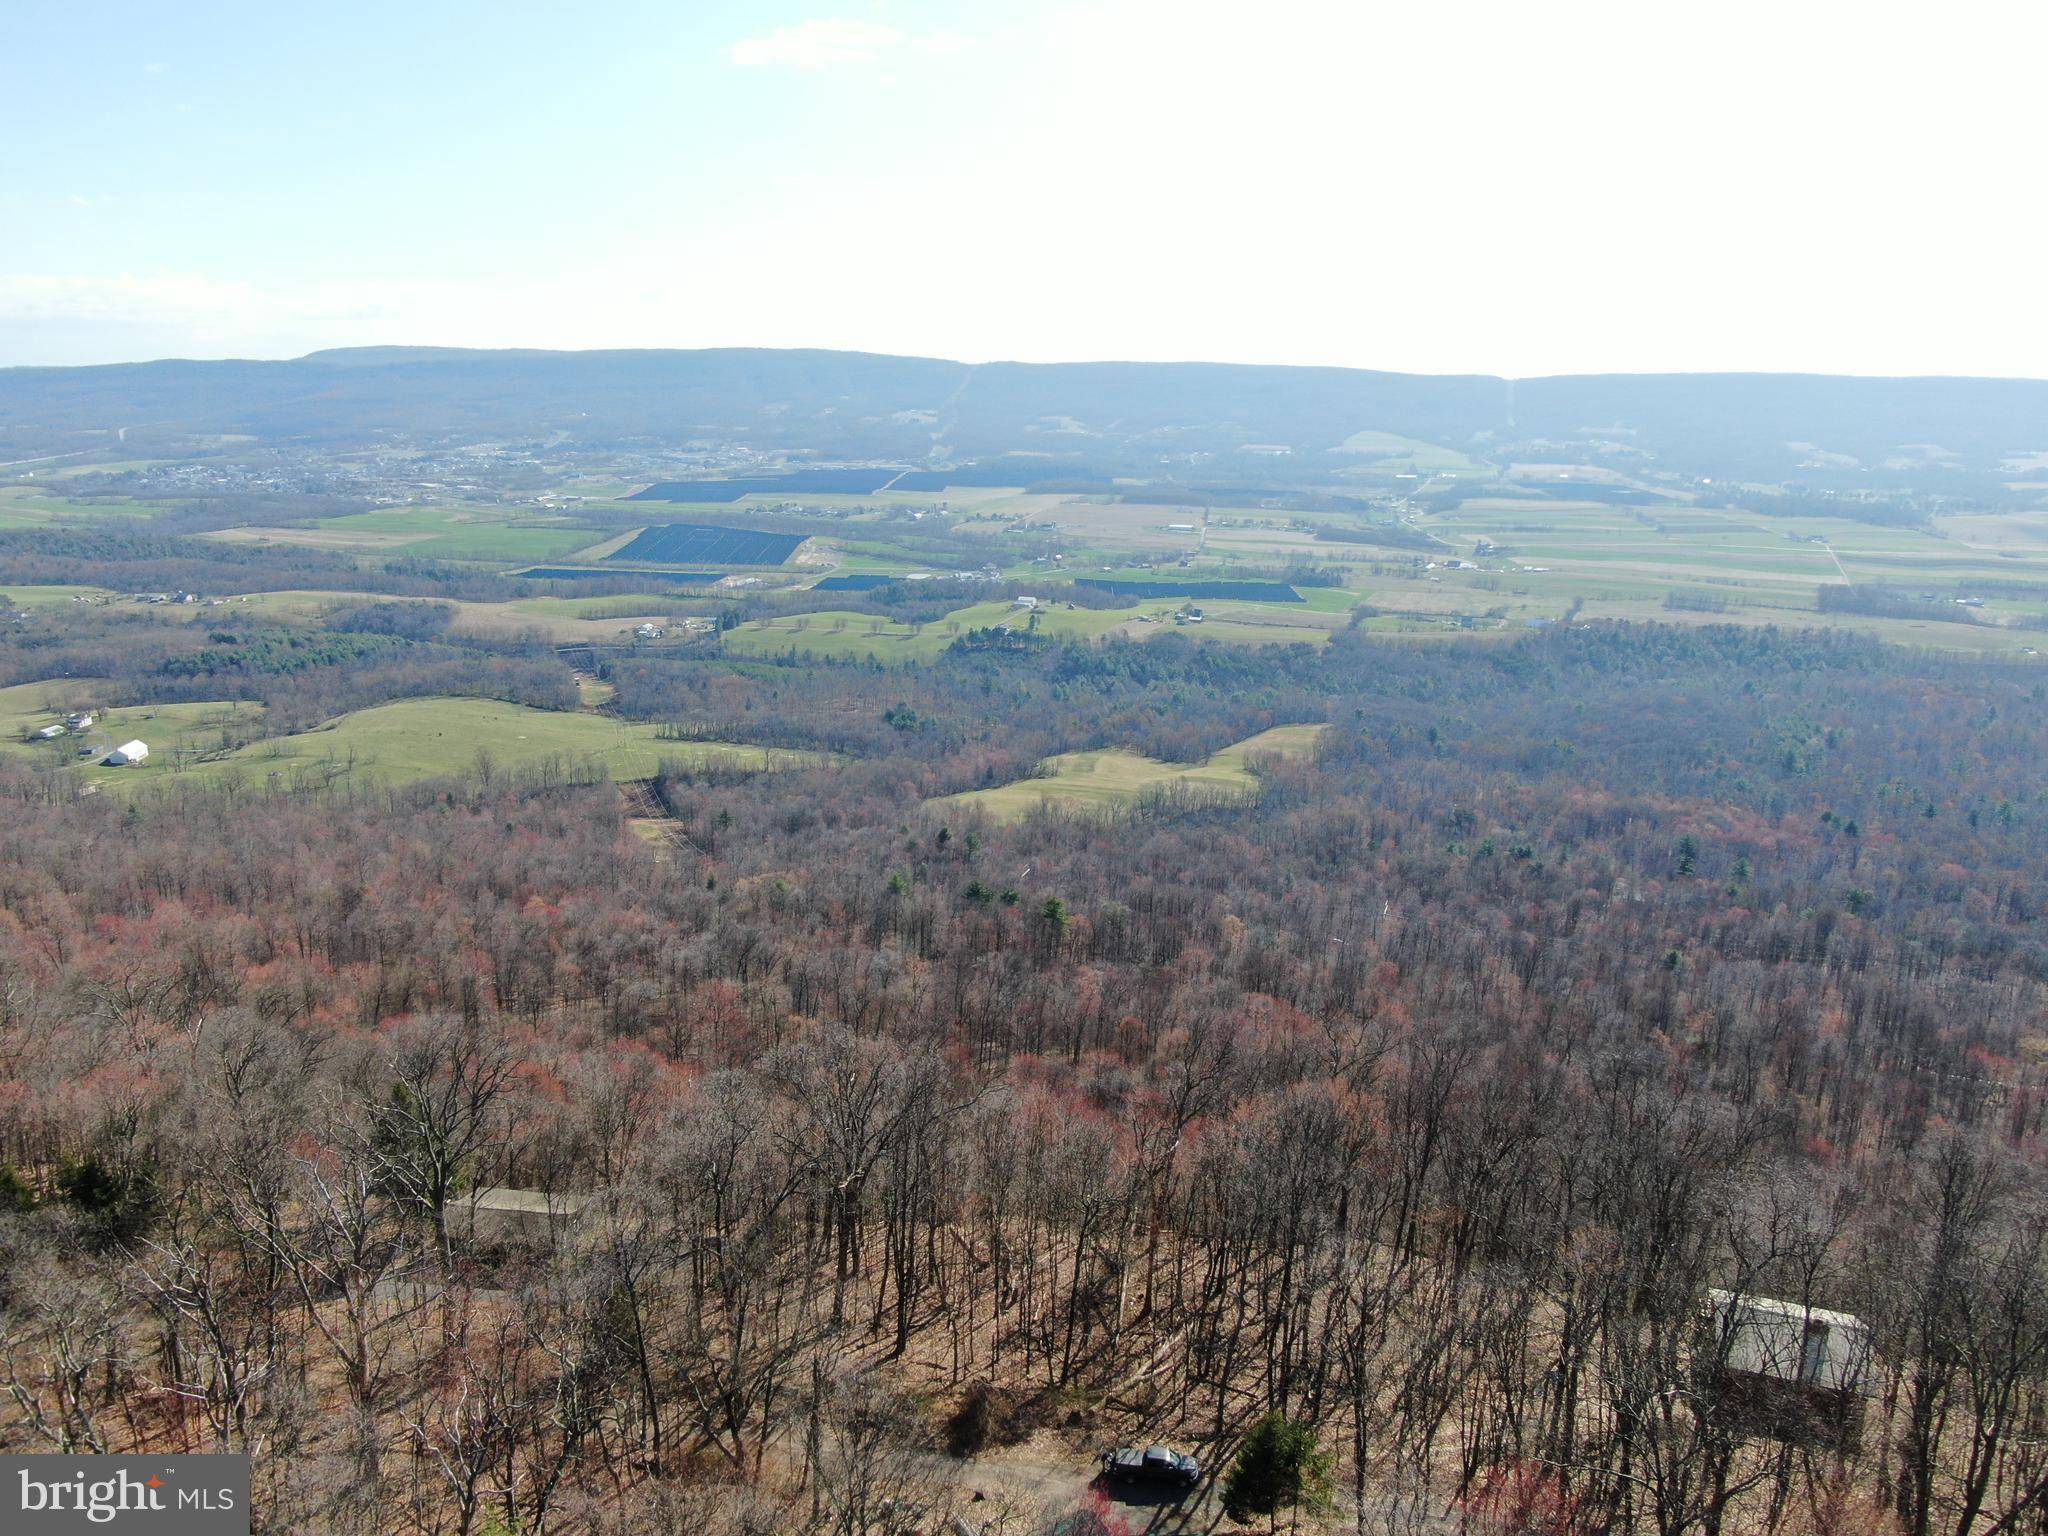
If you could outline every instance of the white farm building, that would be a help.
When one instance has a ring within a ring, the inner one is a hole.
[[[451,1207],[449,1217],[451,1231],[462,1239],[485,1243],[542,1243],[572,1231],[590,1197],[584,1195],[505,1187],[478,1187]]]
[[[139,764],[149,756],[149,747],[139,739],[128,741],[115,748],[102,759],[103,764],[109,766],[123,766]]]
[[[1861,1432],[1865,1399],[1875,1374],[1870,1327],[1855,1315],[1783,1300],[1712,1290],[1707,1295],[1707,1373],[1719,1383],[1725,1403],[1765,1432],[1784,1439],[1802,1439],[1815,1433],[1840,1435],[1852,1443]]]
[[[1852,1314],[1805,1306],[1798,1303],[1710,1290],[1709,1303],[1716,1331],[1726,1342],[1725,1370],[1826,1391],[1859,1392],[1866,1388],[1871,1370],[1870,1329]]]

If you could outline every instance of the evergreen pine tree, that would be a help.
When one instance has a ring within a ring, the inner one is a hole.
[[[1328,1459],[1317,1449],[1311,1428],[1289,1420],[1279,1412],[1270,1412],[1255,1423],[1242,1445],[1224,1485],[1224,1509],[1234,1519],[1242,1521],[1252,1515],[1275,1515],[1283,1508],[1319,1506],[1325,1492]]]

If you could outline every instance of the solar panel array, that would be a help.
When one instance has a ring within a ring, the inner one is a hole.
[[[620,549],[604,557],[607,562],[674,562],[686,564],[773,566],[783,564],[807,536],[714,526],[679,523],[647,527]]]

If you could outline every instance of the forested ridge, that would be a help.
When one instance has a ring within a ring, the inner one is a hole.
[[[1233,455],[1224,484],[1301,481],[1300,466],[1238,456],[1245,443],[1278,443],[1319,458],[1364,431],[1484,449],[1519,438],[1555,450],[1622,435],[1639,451],[1684,474],[1802,480],[1815,468],[1801,444],[1818,443],[1876,465],[1908,443],[1938,444],[1974,472],[1973,494],[1995,494],[2000,461],[2035,444],[2047,384],[2036,380],[1951,377],[1890,378],[1758,373],[1589,375],[1530,378],[1392,373],[1348,368],[1144,362],[983,363],[808,349],[549,351],[390,347],[341,349],[280,361],[159,361],[98,367],[0,369],[0,440],[24,453],[86,443],[109,422],[127,421],[137,441],[153,441],[157,430],[248,433],[267,443],[362,444],[405,434],[542,435],[564,430],[591,444],[640,442],[686,431],[916,466],[933,453],[932,419],[945,426],[945,452],[987,462],[1015,453],[1045,465],[1043,423],[1067,418],[1093,429],[1050,467],[1085,476],[1158,473],[1161,452]]]
[[[1172,1439],[1221,1471],[1260,1416],[1279,1411],[1328,1457],[1326,1521],[1359,1531],[1980,1536],[2048,1532],[2048,1209],[2042,1201],[2048,708],[2031,670],[1766,629],[1569,626],[1489,649],[1390,645],[1347,633],[1320,651],[1156,641],[954,650],[913,671],[679,655],[609,663],[618,711],[689,735],[830,750],[830,764],[760,775],[668,769],[647,792],[667,839],[636,835],[615,787],[576,763],[382,791],[345,780],[315,795],[181,788],[117,798],[0,763],[0,1382],[10,1448],[255,1450],[260,1530],[924,1533],[969,1506],[979,1473],[952,1452]],[[1712,1385],[1711,1287],[1854,1313],[1871,1325],[1874,1367],[1860,1435],[1764,1432]],[[1313,760],[1263,762],[1254,804],[1143,799],[1110,816],[987,823],[925,802],[1028,775],[1045,755],[1111,745],[1188,763],[1274,724],[1329,723]],[[588,1197],[582,1218],[533,1250],[499,1253],[460,1219],[468,1192],[493,1185]],[[295,683],[454,662],[368,606]],[[263,693],[273,673],[217,658],[283,642],[197,629],[157,665]],[[971,1528],[1037,1531],[1047,1512],[995,1488]]]

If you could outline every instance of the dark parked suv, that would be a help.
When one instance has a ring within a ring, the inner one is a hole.
[[[1134,1447],[1121,1447],[1104,1455],[1104,1472],[1111,1481],[1180,1490],[1192,1488],[1201,1478],[1201,1466],[1194,1458],[1159,1444],[1140,1450]]]

